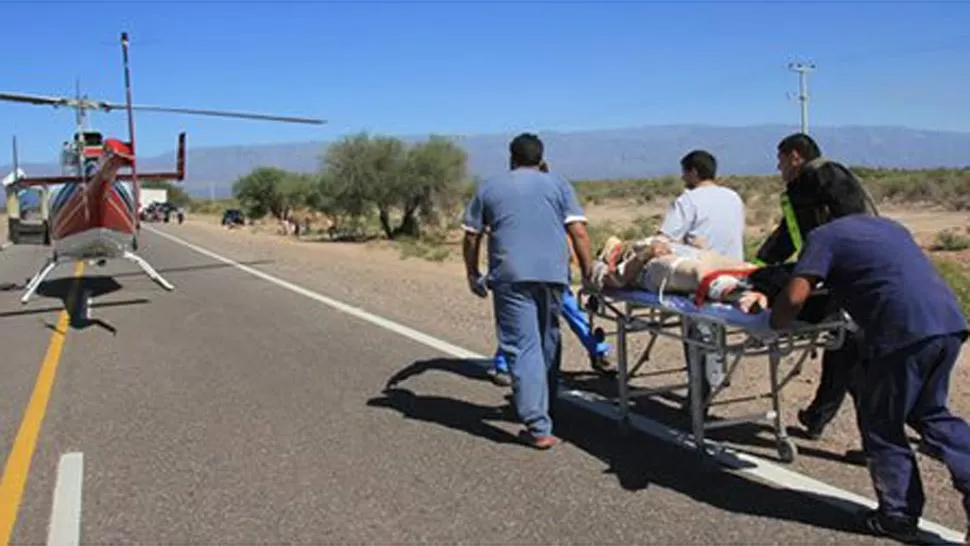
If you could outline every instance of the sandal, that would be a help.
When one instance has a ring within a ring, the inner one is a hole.
[[[552,435],[535,436],[529,430],[524,430],[519,433],[519,439],[531,447],[541,450],[547,450],[560,443],[559,439]]]

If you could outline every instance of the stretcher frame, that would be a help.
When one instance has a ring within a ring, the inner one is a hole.
[[[781,392],[788,383],[800,374],[805,361],[817,351],[836,349],[842,345],[849,322],[847,315],[841,312],[814,324],[798,321],[786,330],[773,330],[765,326],[748,329],[733,323],[724,317],[708,315],[702,312],[705,306],[691,310],[679,309],[664,302],[644,303],[631,299],[635,292],[628,290],[608,290],[592,295],[582,291],[580,297],[586,296],[586,307],[592,331],[594,317],[615,323],[619,421],[621,434],[629,430],[631,398],[661,394],[688,389],[689,409],[693,439],[692,443],[704,462],[709,464],[716,452],[724,450],[724,445],[705,439],[706,431],[748,424],[770,423],[776,440],[776,448],[780,459],[788,464],[797,457],[797,447],[787,434],[782,416]],[[724,375],[719,385],[712,385],[707,397],[701,398],[706,358],[688,358],[685,367],[663,370],[657,373],[688,371],[688,384],[672,384],[651,388],[632,388],[629,382],[648,359],[658,337],[668,337],[719,355]],[[707,412],[716,398],[728,386],[741,361],[745,358],[768,355],[770,392],[718,402],[721,406],[771,397],[771,410],[730,419],[710,421]],[[630,370],[628,344],[629,335],[641,332],[649,332],[650,340]],[[707,324],[712,333],[713,343],[687,337],[689,322]],[[782,358],[795,356],[795,364],[787,374],[781,375]]]

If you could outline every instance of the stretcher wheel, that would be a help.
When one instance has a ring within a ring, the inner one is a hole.
[[[787,439],[779,440],[777,448],[780,460],[786,463],[790,463],[794,461],[798,451],[797,446],[791,439],[785,438]]]

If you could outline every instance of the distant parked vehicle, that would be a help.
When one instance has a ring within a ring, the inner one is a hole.
[[[141,220],[144,222],[158,222],[162,220],[162,204],[155,202],[153,202],[141,212]]]
[[[221,225],[231,229],[235,226],[240,226],[245,225],[245,218],[241,210],[237,209],[228,209],[224,211],[222,218]]]

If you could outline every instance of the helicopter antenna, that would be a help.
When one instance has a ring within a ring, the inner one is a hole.
[[[78,104],[75,108],[77,130],[82,132],[85,116],[85,112],[81,102],[81,96],[80,77],[77,75],[75,82],[75,98]]]
[[[20,179],[19,171],[20,172],[19,166],[18,153],[17,138],[15,134],[12,139],[12,145],[13,171],[13,183]]]

